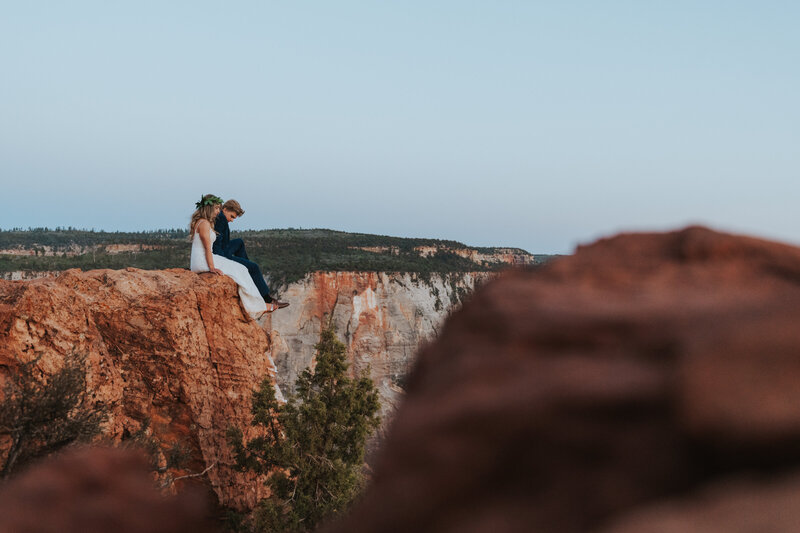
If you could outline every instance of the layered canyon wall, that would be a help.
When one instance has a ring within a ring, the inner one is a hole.
[[[333,324],[340,339],[346,343],[353,374],[368,371],[380,392],[384,419],[388,421],[401,395],[405,377],[420,345],[436,336],[445,316],[493,273],[434,274],[426,276],[403,273],[347,272],[319,272],[287,287],[282,294],[292,305],[255,322],[242,312],[235,284],[230,278],[175,269],[152,271],[129,268],[125,270],[67,271],[28,281],[0,281],[0,386],[19,365],[33,361],[43,378],[54,375],[74,353],[86,356],[88,403],[105,407],[110,416],[103,428],[103,441],[120,444],[142,434],[157,444],[155,460],[161,468],[160,479],[165,486],[184,476],[205,473],[182,482],[203,483],[222,504],[247,509],[263,496],[264,486],[255,476],[236,472],[224,435],[229,426],[239,426],[251,437],[249,397],[266,375],[282,390],[291,390],[300,371],[314,365],[315,347],[323,328]],[[166,469],[166,458],[176,446],[188,453],[188,463]]]
[[[796,532],[800,494],[800,404],[797,383],[800,378],[800,248],[697,228],[664,234],[623,235],[600,241],[537,271],[509,273],[489,282],[447,319],[437,339],[421,351],[405,384],[406,397],[373,464],[370,487],[349,512],[320,532],[504,532],[550,531],[582,533],[687,532],[701,533]],[[213,429],[246,422],[249,390],[264,371],[270,375],[270,334],[278,325],[250,321],[239,311],[235,285],[225,277],[199,276],[183,271],[95,271],[30,282],[0,282],[0,378],[20,360],[37,359],[45,375],[75,346],[89,353],[89,391],[112,408],[111,435],[134,431],[148,412],[163,438],[191,437],[207,461],[225,457]],[[303,324],[337,322],[352,351],[359,347],[356,325],[392,317],[379,294],[392,292],[391,276],[339,274],[316,274],[285,294]],[[221,463],[206,475],[224,502],[231,503],[234,488],[252,496],[247,482]],[[13,511],[34,500],[40,505],[30,512],[53,516],[53,490],[45,498],[17,498]],[[183,531],[201,531],[189,515]],[[115,467],[116,480],[127,474]]]
[[[317,272],[296,283],[290,284],[280,296],[292,305],[273,313],[271,320],[271,337],[273,341],[273,355],[278,371],[278,379],[282,389],[289,391],[301,370],[314,365],[314,345],[319,341],[321,329],[333,324],[339,338],[347,345],[351,368],[355,375],[367,370],[380,392],[384,418],[390,416],[402,393],[405,377],[410,368],[419,347],[436,336],[442,323],[450,311],[457,306],[478,286],[497,274],[488,272],[436,274],[424,275],[409,273],[359,272]]]
[[[497,274],[493,272],[439,273],[428,274],[373,272],[315,272],[283,289],[280,297],[291,303],[289,307],[272,314],[269,332],[274,342],[273,355],[278,371],[278,382],[284,390],[290,390],[301,370],[314,365],[314,346],[318,342],[322,328],[333,324],[339,337],[347,346],[353,375],[368,370],[380,391],[384,416],[388,416],[396,405],[402,390],[404,378],[419,347],[436,336],[439,328],[448,313],[480,285]],[[1,274],[7,280],[32,280],[57,277],[61,272],[14,271]]]

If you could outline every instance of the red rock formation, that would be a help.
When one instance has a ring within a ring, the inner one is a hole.
[[[153,437],[160,442],[164,451],[177,442],[191,451],[191,460],[184,470],[169,472],[164,479],[209,470],[202,478],[224,505],[251,506],[262,493],[252,477],[234,472],[224,437],[229,424],[246,428],[250,419],[250,394],[266,374],[275,375],[269,355],[270,341],[263,329],[242,311],[234,282],[230,278],[208,274],[198,275],[185,270],[148,271],[129,269],[125,271],[103,270],[84,272],[69,270],[56,277],[24,282],[0,281],[0,375],[20,362],[39,358],[38,366],[45,376],[59,369],[65,356],[75,352],[87,355],[87,387],[93,401],[107,406],[111,416],[104,430],[105,437],[116,443],[137,432],[148,420]]]
[[[695,228],[673,233],[623,235],[588,246],[537,271],[509,273],[488,284],[448,320],[437,342],[422,352],[408,383],[408,395],[397,413],[366,496],[347,518],[329,527],[328,532],[588,532],[682,532],[797,531],[800,484],[800,248]]]
[[[87,448],[70,451],[39,463],[20,476],[3,485],[0,495],[0,531],[12,533],[159,533],[210,533],[218,530],[208,518],[208,505],[197,491],[186,491],[175,497],[165,497],[156,490],[148,473],[145,458],[128,450],[100,448]]]

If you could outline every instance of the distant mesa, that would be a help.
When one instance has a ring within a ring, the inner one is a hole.
[[[545,263],[551,256],[531,254],[521,249],[471,247],[454,241],[404,238],[316,229],[310,230],[284,229],[236,232],[248,241],[248,254],[265,268],[274,284],[283,285],[300,280],[309,273],[319,271],[404,272],[431,273],[498,271],[513,266],[530,266]],[[168,230],[152,232],[118,233],[40,228],[33,230],[0,231],[0,275],[6,279],[29,279],[40,276],[34,272],[50,272],[78,268],[85,270],[104,268],[117,269],[131,267],[146,269],[187,268],[189,260],[188,233],[184,230]]]
[[[538,264],[535,256],[521,249],[505,248],[494,248],[482,253],[478,249],[467,247],[455,247],[444,245],[432,245],[427,246],[417,246],[412,249],[422,258],[429,258],[439,253],[448,254],[453,254],[471,261],[478,265],[495,264],[522,266]],[[379,254],[400,255],[400,248],[396,246],[354,246],[349,248]]]

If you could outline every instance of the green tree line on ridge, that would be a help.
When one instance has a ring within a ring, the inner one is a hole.
[[[362,271],[415,272],[420,274],[501,270],[509,265],[494,263],[477,263],[458,255],[451,250],[478,250],[483,253],[494,253],[494,248],[474,248],[455,241],[432,239],[394,237],[319,229],[240,230],[231,236],[245,239],[250,258],[260,264],[276,286],[297,281],[312,271]],[[74,228],[33,228],[25,230],[0,230],[0,250],[24,249],[37,251],[37,255],[0,254],[0,272],[21,271],[58,271],[76,267],[85,270],[103,268],[119,269],[129,267],[145,269],[188,268],[190,249],[189,234],[185,229],[171,229],[142,232],[113,232],[78,230]],[[104,247],[118,244],[154,247],[135,252],[108,253]],[[543,262],[548,256],[532,256],[523,250],[513,250],[533,263]],[[437,253],[424,257],[417,251],[416,247],[437,247]],[[369,251],[364,248],[380,249],[384,251]]]

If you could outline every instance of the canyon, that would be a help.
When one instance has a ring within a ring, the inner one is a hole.
[[[277,367],[278,381],[282,389],[289,391],[301,370],[314,365],[315,346],[323,329],[332,325],[341,340],[347,345],[351,371],[356,375],[367,372],[376,384],[381,398],[382,416],[387,422],[402,396],[404,382],[420,346],[434,339],[447,315],[480,285],[497,274],[490,272],[428,274],[371,272],[316,272],[282,290],[280,297],[291,305],[272,314],[270,334],[273,342],[272,355]]]
[[[277,366],[277,382],[284,390],[290,390],[299,373],[314,364],[314,348],[324,327],[333,326],[342,341],[346,343],[353,376],[367,371],[378,387],[382,402],[382,415],[387,421],[402,396],[402,384],[419,348],[434,338],[447,315],[481,284],[496,276],[495,272],[438,273],[426,274],[392,272],[315,272],[298,281],[281,288],[281,298],[291,303],[289,307],[273,314],[269,323],[273,324],[268,332],[273,340],[272,356]],[[59,276],[59,271],[16,271],[1,273],[2,279],[13,281],[26,281]],[[507,261],[510,267],[520,257],[510,254],[490,256],[492,262]]]
[[[625,234],[601,240],[537,269],[488,274],[430,275],[328,272],[313,273],[284,291],[293,311],[255,321],[243,314],[231,279],[179,269],[70,271],[32,281],[0,281],[0,382],[21,362],[34,361],[43,376],[52,375],[74,349],[87,354],[88,400],[107,406],[111,414],[103,438],[119,445],[144,428],[158,441],[162,461],[173,443],[182,443],[191,453],[188,465],[157,474],[162,488],[179,493],[188,485],[204,486],[222,504],[247,510],[265,493],[261,478],[237,472],[223,437],[229,424],[250,431],[249,403],[253,388],[265,376],[285,393],[305,361],[313,365],[313,345],[320,329],[333,323],[349,347],[353,372],[370,371],[391,407],[394,392],[403,396],[370,466],[370,484],[353,509],[321,530],[327,533],[371,531],[422,531],[626,533],[637,531],[717,533],[796,530],[800,472],[798,468],[800,341],[795,315],[800,306],[800,247],[692,227],[664,234]],[[420,341],[421,349],[408,360],[403,347]]]
[[[171,491],[187,483],[203,483],[220,504],[246,510],[265,494],[261,477],[236,472],[224,436],[227,426],[250,427],[249,397],[266,375],[276,385],[279,398],[284,399],[282,391],[291,392],[299,372],[314,365],[315,346],[323,329],[332,325],[347,346],[351,373],[371,375],[380,395],[385,428],[403,395],[404,381],[419,347],[434,339],[447,315],[481,284],[497,274],[492,272],[432,274],[362,272],[316,272],[284,288],[281,296],[292,304],[255,322],[242,313],[234,283],[230,278],[175,269],[149,271],[130,268],[122,270],[71,270],[38,276],[26,281],[0,281],[0,382],[19,364],[34,361],[42,376],[53,375],[73,353],[85,354],[90,405],[104,405],[110,415],[101,439],[120,445],[141,432],[158,444],[155,461],[160,465],[159,483]],[[188,464],[166,468],[167,457],[176,446],[189,454]]]
[[[280,297],[291,305],[253,322],[239,308],[235,284],[227,278],[180,269],[145,270],[137,268],[57,271],[13,270],[0,273],[0,319],[0,385],[18,365],[33,362],[44,380],[53,375],[74,353],[86,355],[88,404],[105,407],[110,415],[98,442],[125,445],[142,436],[153,444],[159,486],[174,493],[188,486],[201,486],[221,505],[246,510],[267,494],[261,477],[236,471],[224,434],[229,426],[241,427],[250,437],[250,396],[266,375],[274,384],[280,399],[291,392],[300,372],[315,365],[315,347],[323,329],[332,326],[347,348],[351,375],[370,375],[380,395],[382,427],[369,443],[373,454],[404,396],[405,382],[419,349],[436,339],[446,318],[463,304],[476,289],[498,275],[498,266],[532,265],[536,258],[518,249],[477,249],[434,243],[410,247],[400,239],[397,245],[358,248],[369,256],[415,257],[424,262],[455,256],[475,264],[475,272],[317,271],[278,287]],[[151,251],[157,247],[149,244],[107,242],[95,245],[60,244],[4,247],[0,255],[38,258],[87,256],[94,253],[123,256]],[[183,465],[168,465],[169,455],[177,448],[189,458]]]

